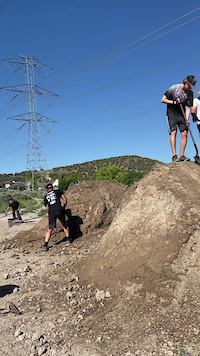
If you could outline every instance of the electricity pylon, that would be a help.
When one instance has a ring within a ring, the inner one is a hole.
[[[10,120],[17,120],[26,122],[19,128],[22,128],[28,122],[28,140],[27,163],[27,171],[32,171],[32,190],[34,190],[34,171],[40,171],[47,168],[46,165],[46,160],[42,152],[43,150],[42,142],[40,133],[39,124],[43,125],[44,122],[55,124],[57,122],[38,113],[36,107],[36,95],[59,96],[55,94],[34,84],[34,68],[41,68],[50,70],[51,68],[38,62],[38,58],[18,55],[19,58],[11,59],[3,59],[3,61],[15,63],[19,64],[24,66],[25,72],[26,84],[24,85],[13,86],[0,88],[0,89],[13,91],[22,93],[26,93],[27,99],[28,113],[15,116],[7,118]]]

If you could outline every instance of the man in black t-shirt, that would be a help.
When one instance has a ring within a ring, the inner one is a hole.
[[[5,214],[6,216],[11,206],[12,209],[13,219],[17,219],[18,218],[19,221],[22,222],[22,218],[19,211],[20,211],[21,205],[18,201],[15,201],[12,199],[9,200],[9,205],[5,212]],[[17,214],[17,217],[16,216]]]
[[[195,89],[196,79],[194,76],[191,75],[184,79],[182,84],[176,84],[170,87],[166,92],[161,100],[161,103],[167,104],[167,119],[170,136],[170,141],[172,152],[172,162],[178,162],[189,161],[190,159],[184,156],[184,154],[187,142],[187,138],[188,128],[190,124],[189,119],[191,107],[193,106],[193,93],[191,89]],[[181,141],[180,156],[179,160],[176,151],[176,145],[177,125],[182,135]],[[183,112],[185,113],[183,117]],[[186,121],[184,120],[186,116]]]
[[[46,189],[47,192],[44,198],[44,204],[47,209],[47,211],[49,219],[49,227],[45,237],[45,243],[42,249],[47,251],[48,249],[48,242],[50,238],[52,232],[55,227],[56,229],[56,220],[59,219],[59,220],[63,226],[67,241],[68,245],[71,242],[69,238],[69,230],[67,222],[65,220],[65,207],[67,204],[67,200],[64,194],[59,190],[54,190],[52,184],[47,184]],[[62,206],[61,201],[64,203],[64,207]]]

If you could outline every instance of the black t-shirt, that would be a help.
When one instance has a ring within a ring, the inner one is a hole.
[[[62,207],[61,202],[60,200],[63,194],[64,193],[59,190],[52,190],[46,194],[44,198],[44,205],[49,207],[49,213],[61,212],[64,208]]]
[[[13,201],[13,203],[11,203],[10,202],[9,207],[12,207],[12,209],[17,210],[19,207],[19,202],[17,201]]]

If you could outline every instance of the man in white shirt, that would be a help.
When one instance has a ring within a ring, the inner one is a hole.
[[[199,131],[200,134],[200,96],[196,98],[194,98],[193,102],[193,106],[191,110],[191,113],[193,122],[197,122],[197,127]]]

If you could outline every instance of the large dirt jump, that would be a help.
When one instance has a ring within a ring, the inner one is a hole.
[[[58,224],[50,240],[50,248],[48,252],[41,252],[40,248],[48,225],[47,216],[29,230],[21,231],[12,238],[6,234],[0,245],[1,255],[0,284],[0,326],[1,330],[0,341],[1,354],[5,356],[41,356],[139,356],[200,356],[200,302],[199,298],[200,284],[200,186],[199,182],[200,166],[191,161],[182,163],[158,164],[138,183],[129,188],[117,182],[82,182],[70,186],[66,193],[68,201],[68,216],[73,242],[71,246],[66,245],[62,227]],[[23,313],[18,315],[12,304]]]
[[[200,172],[200,167],[194,164],[184,162],[187,164],[165,165],[156,165],[148,175],[135,186],[129,189],[122,202],[109,229],[100,242],[97,249],[85,263],[83,273],[85,279],[91,280],[101,287],[116,288],[116,283],[121,282],[130,281],[134,276],[155,278],[163,273],[163,267],[167,264],[171,264],[178,254],[183,244],[187,242],[199,225],[200,215],[200,186],[199,182]]]

